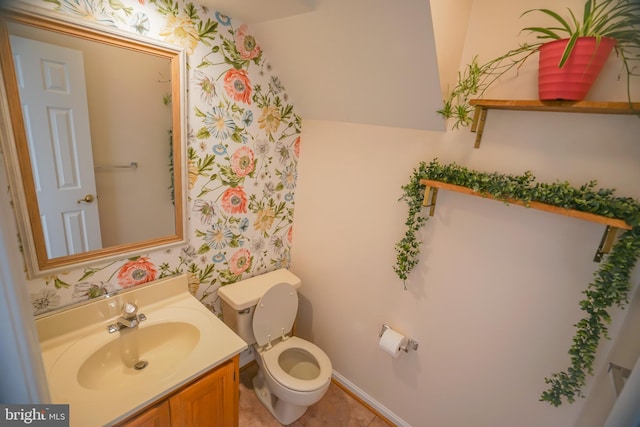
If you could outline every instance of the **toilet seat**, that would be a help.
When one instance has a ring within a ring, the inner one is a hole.
[[[314,344],[300,338],[292,336],[282,340],[283,336],[290,333],[297,314],[298,302],[297,290],[288,283],[283,282],[275,285],[265,292],[258,302],[254,312],[252,324],[259,355],[262,359],[264,368],[273,379],[282,386],[287,389],[300,392],[310,392],[318,390],[328,385],[331,377],[331,363],[326,353]],[[289,374],[281,367],[280,356],[287,351],[297,351],[305,353],[319,369],[318,375],[311,379],[300,379]]]
[[[263,294],[256,306],[252,321],[253,331],[257,344],[262,347],[280,338],[291,331],[297,314],[298,302],[297,291],[289,283],[282,282],[273,286]]]
[[[279,342],[270,349],[260,352],[260,357],[262,357],[264,368],[268,370],[273,379],[286,388],[300,392],[309,392],[317,390],[327,385],[330,380],[332,372],[332,366],[329,358],[324,351],[314,344],[310,342],[294,336],[283,341]],[[279,361],[281,354],[288,350],[297,350],[305,352],[314,359],[319,369],[318,375],[312,379],[300,379],[293,376],[282,369]]]

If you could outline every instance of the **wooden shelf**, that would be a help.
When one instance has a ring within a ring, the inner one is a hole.
[[[430,208],[429,216],[433,216],[435,211],[438,189],[442,189],[479,197],[487,199],[500,201],[504,203],[527,207],[543,211],[597,223],[606,226],[605,232],[599,246],[593,261],[601,261],[602,255],[609,252],[614,242],[618,228],[619,229],[629,230],[633,228],[623,220],[617,219],[571,209],[562,208],[556,206],[533,201],[526,203],[519,200],[509,199],[497,199],[489,194],[476,192],[466,187],[446,183],[439,181],[423,179],[419,182],[426,186],[423,205]]]
[[[479,148],[487,115],[489,109],[507,110],[557,112],[589,113],[590,114],[609,114],[640,115],[640,103],[618,102],[582,101],[551,101],[529,100],[506,100],[484,99],[471,99],[469,104],[476,107],[472,124],[471,131],[476,133],[475,148]]]
[[[570,112],[583,113],[616,114],[640,114],[640,103],[616,102],[582,101],[551,101],[529,100],[506,100],[484,99],[474,99],[469,101],[472,106],[481,107],[489,109],[523,110],[536,111]]]

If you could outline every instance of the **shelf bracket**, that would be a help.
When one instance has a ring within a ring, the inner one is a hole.
[[[484,128],[488,111],[488,108],[478,105],[475,109],[474,116],[471,127],[470,131],[476,133],[476,136],[474,148],[479,148],[484,130]]]
[[[618,228],[607,225],[593,260],[595,262],[600,262],[604,254],[608,254],[612,247],[615,240]]]
[[[437,197],[438,191],[438,187],[426,186],[425,189],[425,193],[423,201],[423,207],[429,207],[429,217],[434,215]]]

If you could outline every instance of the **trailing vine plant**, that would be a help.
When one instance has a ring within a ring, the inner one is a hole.
[[[532,201],[623,220],[633,228],[622,233],[607,256],[601,261],[592,281],[583,292],[584,298],[579,303],[581,310],[585,312],[584,317],[574,325],[576,331],[569,351],[571,366],[565,371],[553,374],[544,381],[550,387],[541,394],[540,400],[559,407],[563,397],[570,403],[574,402],[576,397],[584,397],[581,391],[586,382],[586,375],[593,375],[593,365],[597,349],[602,337],[609,338],[607,325],[612,321],[608,311],[612,306],[623,307],[628,303],[628,294],[631,288],[630,279],[631,273],[640,255],[640,202],[632,198],[615,196],[612,189],[596,189],[597,181],[592,181],[577,188],[571,186],[568,182],[544,183],[536,182],[530,171],[520,175],[478,172],[455,164],[442,165],[435,159],[429,163],[421,162],[411,175],[409,183],[403,186],[403,195],[401,199],[407,203],[409,210],[406,222],[407,229],[405,235],[395,246],[397,256],[394,270],[405,285],[409,274],[418,263],[421,243],[417,235],[428,219],[422,210],[425,186],[419,183],[421,179],[429,179],[462,186],[505,202],[511,199],[527,203]]]

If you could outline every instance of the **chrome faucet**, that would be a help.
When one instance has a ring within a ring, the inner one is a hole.
[[[131,303],[125,303],[123,306],[121,315],[114,324],[108,325],[108,332],[113,333],[119,331],[124,328],[134,328],[138,326],[140,322],[146,320],[146,316],[143,314],[138,314],[138,308],[135,304]]]

